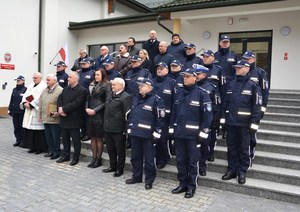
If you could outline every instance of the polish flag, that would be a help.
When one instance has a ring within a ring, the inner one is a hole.
[[[68,65],[68,47],[66,43],[59,51],[59,54],[64,62],[65,62],[66,65]]]

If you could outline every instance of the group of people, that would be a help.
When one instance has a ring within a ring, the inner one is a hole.
[[[172,190],[173,194],[185,193],[184,198],[192,198],[195,192],[198,175],[206,176],[208,162],[214,162],[214,150],[220,125],[226,134],[228,169],[221,179],[226,180],[238,177],[238,183],[242,184],[246,183],[246,173],[255,155],[256,133],[261,119],[266,109],[268,98],[268,80],[264,70],[255,66],[255,53],[251,51],[245,52],[241,59],[230,48],[230,38],[226,35],[221,36],[218,51],[206,50],[201,54],[202,58],[196,56],[196,46],[191,43],[184,44],[179,34],[173,34],[171,45],[164,41],[158,41],[154,30],[150,30],[148,39],[140,50],[135,47],[135,39],[129,36],[127,44],[120,45],[119,54],[113,58],[107,46],[101,46],[99,57],[92,59],[84,48],[79,51],[80,57],[76,60],[68,75],[65,70],[67,66],[62,60],[56,64],[56,74],[48,74],[44,83],[41,73],[33,73],[33,83],[26,89],[23,76],[16,77],[17,85],[13,91],[9,107],[9,113],[13,118],[16,141],[15,146],[22,146],[29,149],[28,153],[48,152],[45,156],[59,163],[70,161],[70,145],[72,141],[75,148],[70,166],[76,165],[79,161],[82,140],[91,139],[92,159],[87,167],[96,168],[102,165],[103,144],[106,143],[110,166],[102,171],[106,173],[113,172],[114,178],[123,175],[126,153],[126,147],[131,149],[132,178],[126,180],[126,184],[142,183],[145,171],[145,189],[151,189],[156,177],[156,170],[164,168],[170,159],[171,153],[176,156],[179,186]],[[63,143],[63,152],[60,151],[61,138]]]

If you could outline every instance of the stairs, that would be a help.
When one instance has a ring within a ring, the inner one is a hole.
[[[226,172],[227,166],[226,154],[227,149],[225,140],[219,139],[218,140],[215,152],[215,162],[208,162],[208,169],[207,176],[198,178],[198,185],[210,187],[240,193],[299,204],[300,202],[300,91],[278,90],[271,90],[269,98],[269,104],[257,134],[257,139],[256,156],[253,162],[253,165],[247,174],[247,181],[245,185],[239,185],[236,179],[225,181],[221,180],[222,175]],[[177,172],[175,158],[171,158],[169,164],[162,170],[158,170],[158,176],[176,180],[177,176]],[[126,167],[131,171],[130,158],[130,151],[127,151]],[[107,154],[104,154],[104,159],[108,160]],[[89,148],[89,145],[83,145],[83,147]]]

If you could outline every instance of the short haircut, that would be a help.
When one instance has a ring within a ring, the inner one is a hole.
[[[124,79],[120,78],[121,77],[117,77],[115,78],[110,82],[114,83],[121,84],[124,89],[125,87],[125,83]]]
[[[129,39],[133,39],[132,40],[135,45],[136,41],[135,38],[131,37],[127,38]]]
[[[57,76],[54,74],[49,74],[45,77],[48,78],[48,77],[55,80],[56,82],[57,80]]]

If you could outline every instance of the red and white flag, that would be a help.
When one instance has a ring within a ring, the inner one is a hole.
[[[60,52],[58,52],[62,59],[68,67],[68,47],[66,43],[59,51]]]

